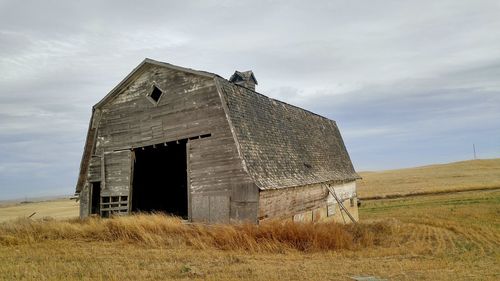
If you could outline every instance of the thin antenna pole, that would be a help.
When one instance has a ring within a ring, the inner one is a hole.
[[[476,160],[477,159],[476,154],[475,144],[473,144],[473,146],[474,160]]]

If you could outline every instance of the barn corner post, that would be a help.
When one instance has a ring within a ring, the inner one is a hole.
[[[187,188],[188,208],[188,221],[191,222],[192,222],[192,206],[191,193],[191,189],[190,166],[190,160],[189,162],[190,154],[190,142],[189,139],[186,145],[186,163],[187,183]]]
[[[131,214],[132,212],[133,198],[132,193],[133,195],[133,187],[134,175],[135,157],[135,153],[134,149],[130,148],[130,164],[131,162],[130,169],[130,178],[129,183],[128,202],[128,207],[127,214]]]

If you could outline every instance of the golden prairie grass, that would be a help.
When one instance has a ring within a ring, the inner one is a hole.
[[[398,199],[367,201],[360,210],[361,224],[357,225],[272,223],[259,225],[217,225],[213,226],[184,224],[178,219],[160,215],[142,215],[109,219],[91,219],[83,221],[25,220],[0,224],[0,280],[258,280],[351,280],[351,276],[375,276],[392,280],[498,280],[500,276],[499,260],[500,234],[500,191],[495,190]]]
[[[358,196],[361,198],[379,198],[410,194],[428,194],[437,192],[482,189],[491,189],[500,188],[500,159],[486,159],[484,160],[475,160],[433,165],[404,169],[380,171],[381,172],[361,172],[362,180],[358,181]]]
[[[310,252],[314,251],[348,249],[352,250],[377,244],[390,233],[390,228],[384,223],[376,223],[349,225],[342,225],[331,222],[322,224],[281,222],[277,221],[264,223],[258,226],[253,224],[221,225],[188,224],[177,218],[159,214],[142,214],[110,219],[91,218],[83,220],[76,219],[63,221],[51,220],[38,220],[22,219],[0,224],[0,245],[6,246],[57,240],[112,242],[121,242],[134,243],[150,247],[165,247],[182,246],[200,249],[242,250],[253,252],[281,252],[287,249]]]

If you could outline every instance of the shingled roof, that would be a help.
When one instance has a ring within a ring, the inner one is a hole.
[[[226,111],[238,145],[239,151],[247,170],[260,189],[272,189],[290,187],[329,181],[339,181],[359,179],[354,169],[337,126],[334,121],[308,111],[268,97],[220,78],[215,78],[219,86],[219,90],[227,106]]]

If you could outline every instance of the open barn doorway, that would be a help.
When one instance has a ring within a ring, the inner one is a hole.
[[[101,194],[100,196],[101,187],[100,182],[92,182],[91,185],[91,205],[90,203],[91,209],[90,214],[95,214],[99,215],[100,213],[100,202]]]
[[[187,141],[184,140],[140,148],[134,149],[135,159],[133,173],[132,200],[132,212],[162,212],[182,217],[186,219],[188,215],[187,174],[186,145]]]

